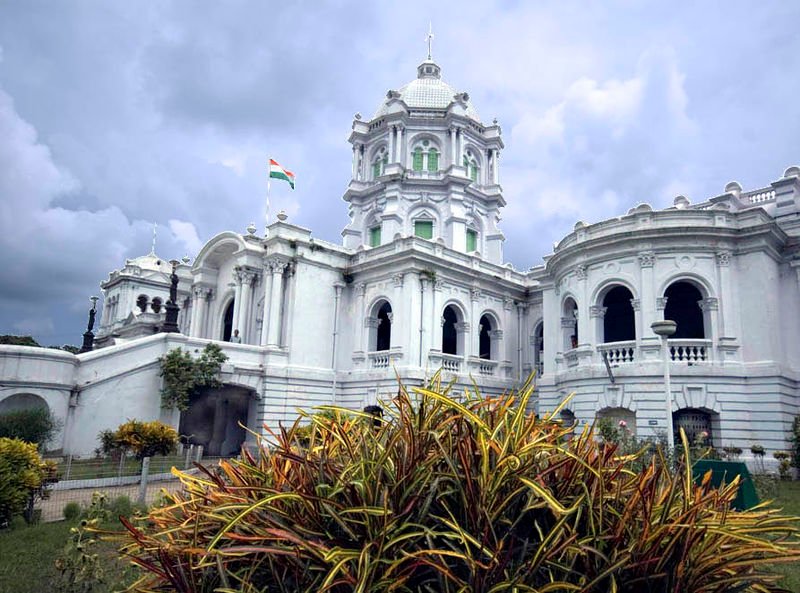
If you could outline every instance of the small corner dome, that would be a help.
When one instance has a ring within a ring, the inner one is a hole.
[[[800,167],[796,166],[790,166],[785,170],[783,174],[783,178],[800,177]]]
[[[682,195],[679,195],[674,198],[673,204],[676,208],[683,209],[690,205],[690,202],[688,198]]]
[[[654,211],[653,210],[649,203],[641,203],[628,210],[627,214],[631,215],[632,214],[645,213]]]
[[[373,119],[386,115],[389,111],[389,104],[395,100],[402,100],[411,109],[428,109],[445,110],[453,103],[457,101],[464,103],[466,116],[480,123],[480,118],[467,93],[461,93],[441,79],[441,68],[432,60],[425,60],[417,67],[417,78],[406,84],[396,91],[389,91],[374,115]]]
[[[167,273],[171,273],[171,264],[167,261],[157,256],[155,253],[152,252],[146,255],[127,260],[126,261],[126,265],[130,265],[138,267],[144,270],[148,270]]]
[[[724,189],[725,193],[729,193],[738,194],[742,192],[742,187],[740,183],[736,181],[732,181],[725,185]]]
[[[574,231],[576,231],[587,226],[588,226],[584,221],[578,220],[575,224],[573,228]]]

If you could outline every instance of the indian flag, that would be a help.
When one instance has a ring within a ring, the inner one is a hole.
[[[269,177],[272,178],[281,179],[287,181],[293,190],[295,187],[295,174],[285,169],[278,163],[274,160],[270,158],[269,165]]]

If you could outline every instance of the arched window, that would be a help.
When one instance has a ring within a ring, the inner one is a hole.
[[[392,307],[388,302],[384,302],[378,310],[377,317],[378,324],[376,330],[376,345],[375,350],[380,351],[390,350],[391,344]]]
[[[421,238],[429,240],[433,238],[433,220],[421,218],[421,219],[414,220],[414,235]]]
[[[463,164],[466,170],[469,177],[473,182],[477,182],[479,177],[480,167],[477,159],[471,150],[467,150],[463,158]]]
[[[381,227],[380,223],[370,227],[369,230],[369,247],[377,247],[381,245]]]
[[[495,329],[489,316],[484,315],[480,318],[479,331],[479,358],[488,360],[492,358],[491,337],[491,332]]]
[[[636,436],[636,416],[635,412],[627,408],[619,407],[606,407],[597,412],[596,417],[598,421],[603,420],[607,421],[613,429],[617,430],[620,435]]]
[[[544,334],[543,330],[544,326],[543,322],[539,322],[536,327],[534,334],[534,363],[537,375],[541,375],[543,373],[544,359]]]
[[[234,299],[231,299],[230,303],[226,307],[223,318],[222,339],[224,341],[230,341],[233,329],[233,319],[234,303]]]
[[[372,176],[373,180],[377,179],[384,174],[386,165],[388,164],[388,154],[385,147],[381,147],[376,153],[372,163]]]
[[[579,342],[578,330],[577,309],[577,305],[574,299],[569,296],[564,303],[562,317],[562,330],[564,339],[563,342],[565,350],[573,349],[577,347]]]
[[[434,148],[432,146],[428,153],[428,157],[427,170],[430,172],[437,172],[439,169],[439,152]]]
[[[448,305],[444,310],[443,314],[442,335],[442,353],[454,355],[458,355],[458,334],[456,326],[458,322],[458,315],[455,309],[452,305]]]
[[[151,306],[152,311],[157,314],[160,313],[162,305],[162,300],[158,297],[156,297],[152,299]]]
[[[603,320],[603,341],[607,343],[614,342],[635,340],[635,316],[631,301],[633,297],[629,289],[623,286],[614,286],[605,294],[602,305],[605,309]]]
[[[696,286],[686,281],[679,281],[670,285],[665,292],[666,304],[663,318],[675,321],[677,326],[673,339],[702,339],[706,338],[703,312],[699,305],[704,296]]]
[[[563,428],[572,428],[571,433],[567,435],[568,439],[572,437],[574,433],[574,429],[576,425],[576,417],[573,411],[568,408],[563,408],[560,413],[560,418]]]
[[[433,172],[439,171],[439,152],[437,148],[432,145],[431,141],[426,139],[417,144],[412,151],[412,170],[420,172],[424,171]]]
[[[49,407],[44,399],[37,395],[29,393],[19,393],[10,396],[0,401],[0,413],[13,412],[13,411],[30,410],[41,408],[49,409]]]
[[[142,313],[146,312],[148,303],[148,298],[147,296],[142,294],[143,295],[139,295],[136,302],[136,306],[139,308]]]
[[[467,253],[478,251],[478,233],[475,229],[468,228],[466,231],[466,249]]]

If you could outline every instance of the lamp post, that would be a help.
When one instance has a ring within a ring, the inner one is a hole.
[[[667,441],[671,451],[674,447],[674,439],[672,415],[672,399],[670,379],[670,356],[668,344],[668,338],[676,333],[677,326],[676,322],[671,320],[665,320],[661,321],[656,321],[651,324],[651,328],[653,332],[661,337],[664,368],[663,374],[664,376],[667,436]]]
[[[93,350],[93,344],[94,338],[93,329],[95,321],[96,311],[96,304],[99,299],[97,296],[90,296],[91,306],[88,316],[88,323],[87,330],[83,335],[83,342],[79,352],[80,353],[88,352]]]

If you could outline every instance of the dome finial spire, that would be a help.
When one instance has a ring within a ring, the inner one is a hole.
[[[432,60],[432,44],[434,37],[432,30],[432,24],[429,20],[429,31],[426,37],[428,48],[427,60]]]

